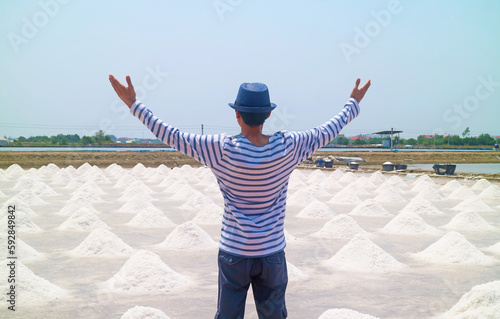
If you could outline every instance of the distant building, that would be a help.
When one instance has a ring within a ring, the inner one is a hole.
[[[4,138],[0,138],[0,146],[9,146],[9,140],[8,140]]]

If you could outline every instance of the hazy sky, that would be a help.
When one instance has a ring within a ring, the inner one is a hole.
[[[356,78],[372,79],[372,86],[361,104],[361,115],[342,132],[350,136],[393,128],[404,131],[404,137],[415,137],[421,134],[444,133],[461,134],[467,126],[473,135],[484,133],[500,136],[500,0],[457,1],[318,1],[201,0],[185,1],[116,1],[41,0],[37,1],[0,1],[0,106],[0,136],[20,136],[66,134],[93,135],[99,128],[117,136],[146,138],[153,137],[137,120],[127,113],[129,109],[118,100],[108,81],[108,74],[113,74],[123,81],[129,74],[138,91],[138,97],[163,120],[186,131],[200,133],[202,123],[206,133],[226,132],[233,135],[239,132],[234,113],[226,103],[234,101],[241,82],[262,82],[268,85],[272,101],[278,106],[264,127],[267,133],[282,129],[301,130],[321,124],[337,113],[348,98]]]

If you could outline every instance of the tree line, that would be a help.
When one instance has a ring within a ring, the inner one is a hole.
[[[85,145],[98,144],[98,145],[114,143],[117,139],[114,135],[106,135],[103,130],[99,130],[92,136],[87,136],[85,135],[81,137],[77,134],[67,134],[69,135],[60,134],[52,136],[32,136],[27,138],[21,135],[17,140],[15,144],[20,145],[27,144],[50,145]]]

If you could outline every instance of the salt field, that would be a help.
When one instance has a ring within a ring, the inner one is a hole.
[[[87,164],[77,167],[60,168],[52,164],[28,171],[15,164],[0,172],[0,301],[0,318],[214,318],[217,301],[217,251],[224,203],[215,179],[207,168],[186,166],[171,168],[162,165],[153,169],[140,164],[128,170],[116,164],[103,169]],[[290,178],[286,223],[286,254],[289,276],[286,299],[289,318],[497,318],[500,311],[500,183],[484,179],[448,178],[423,175],[342,170],[296,169]],[[12,270],[8,264],[15,259],[15,313],[8,309]],[[15,216],[15,250],[13,255],[7,249],[9,216]],[[245,318],[258,318],[250,289]],[[15,205],[15,211],[10,213],[8,207]]]

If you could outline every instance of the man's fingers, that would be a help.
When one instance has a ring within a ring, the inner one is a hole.
[[[132,84],[130,76],[126,76],[126,80],[129,88],[133,88],[133,84]]]
[[[369,88],[371,84],[371,80],[368,80],[360,89],[360,90],[364,90],[365,91]]]
[[[360,83],[360,78],[358,78],[355,83],[355,87],[353,88],[358,89],[358,87]]]

